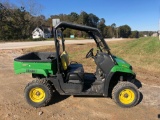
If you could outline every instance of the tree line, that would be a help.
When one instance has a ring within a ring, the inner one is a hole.
[[[32,16],[30,12],[26,11],[24,7],[17,8],[16,6],[12,6],[9,4],[5,4],[0,3],[0,40],[7,40],[14,39],[12,40],[21,39],[27,39],[31,37],[31,34],[32,32],[35,28],[36,27],[43,24],[44,21],[45,23],[45,17],[43,16]]]
[[[65,21],[74,23],[81,24],[97,28],[100,30],[103,36],[103,37],[108,38],[126,38],[130,37],[131,38],[136,38],[140,37],[140,35],[138,31],[131,31],[131,27],[127,25],[124,25],[117,27],[115,23],[112,24],[107,26],[104,18],[100,18],[94,14],[92,13],[88,13],[84,11],[80,11],[82,12],[79,14],[75,12],[71,12],[70,14],[66,14],[52,15],[46,21],[46,25],[47,23],[50,27],[52,24],[52,19],[57,19],[57,18],[61,20],[61,21]],[[74,35],[76,37],[88,37],[87,34],[84,33],[79,31],[67,29],[64,32],[64,36],[67,37],[71,36],[69,35]]]
[[[23,39],[27,39],[31,38],[32,32],[36,27],[41,27],[45,26],[52,27],[52,19],[58,18],[62,21],[64,21],[81,24],[97,28],[102,32],[103,37],[108,38],[113,38],[111,37],[120,38],[137,38],[141,36],[138,31],[131,31],[131,27],[128,25],[124,25],[117,27],[115,23],[114,23],[110,25],[106,25],[106,22],[104,18],[100,18],[94,14],[83,11],[79,14],[75,12],[71,12],[70,14],[66,14],[52,15],[48,18],[46,19],[44,15],[40,15],[36,16],[34,15],[30,12],[25,9],[25,7],[21,7],[19,8],[15,6],[11,6],[10,4],[4,4],[0,3],[0,40]],[[70,37],[70,35],[74,35],[76,37],[85,37],[83,38],[89,37],[84,33],[82,32],[69,29],[64,30],[64,36],[66,37]]]

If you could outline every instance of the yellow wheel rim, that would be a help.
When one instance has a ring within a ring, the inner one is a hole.
[[[34,102],[42,102],[43,101],[45,97],[45,93],[43,89],[38,87],[34,88],[32,88],[29,93],[29,95],[30,99]]]
[[[129,104],[133,102],[135,98],[135,96],[134,92],[130,89],[125,89],[121,91],[119,95],[119,99],[121,103],[125,104]]]

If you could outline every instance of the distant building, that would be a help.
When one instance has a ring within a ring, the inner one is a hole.
[[[153,32],[152,37],[158,37],[158,33],[154,33]]]
[[[144,35],[144,37],[147,37],[149,35]]]
[[[36,27],[32,33],[32,37],[33,39],[42,38],[50,38],[51,36],[51,29],[47,27],[39,28],[41,27]]]

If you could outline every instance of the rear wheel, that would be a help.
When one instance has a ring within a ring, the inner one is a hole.
[[[138,102],[140,97],[140,94],[137,88],[133,83],[127,82],[119,82],[113,89],[112,93],[112,97],[116,104],[120,105],[119,106],[127,108],[135,106]]]
[[[48,82],[47,80],[33,80],[33,81],[29,83],[26,87],[24,91],[25,92],[25,96],[26,100],[31,106],[35,107],[39,108],[37,107],[42,107],[47,105],[50,101],[52,97],[52,93],[53,91],[51,86]]]

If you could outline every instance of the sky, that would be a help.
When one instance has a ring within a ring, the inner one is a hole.
[[[43,6],[41,10],[40,9],[40,13],[44,15],[48,18],[52,15],[61,14],[70,14],[71,12],[75,12],[79,14],[83,11],[94,14],[100,18],[104,18],[106,22],[105,25],[110,25],[115,22],[117,27],[126,24],[130,26],[132,30],[145,31],[157,31],[159,28],[160,8],[160,0],[35,0],[37,4],[41,4]],[[20,6],[20,2],[18,2],[23,0],[8,0],[12,3],[18,5],[16,6]]]

